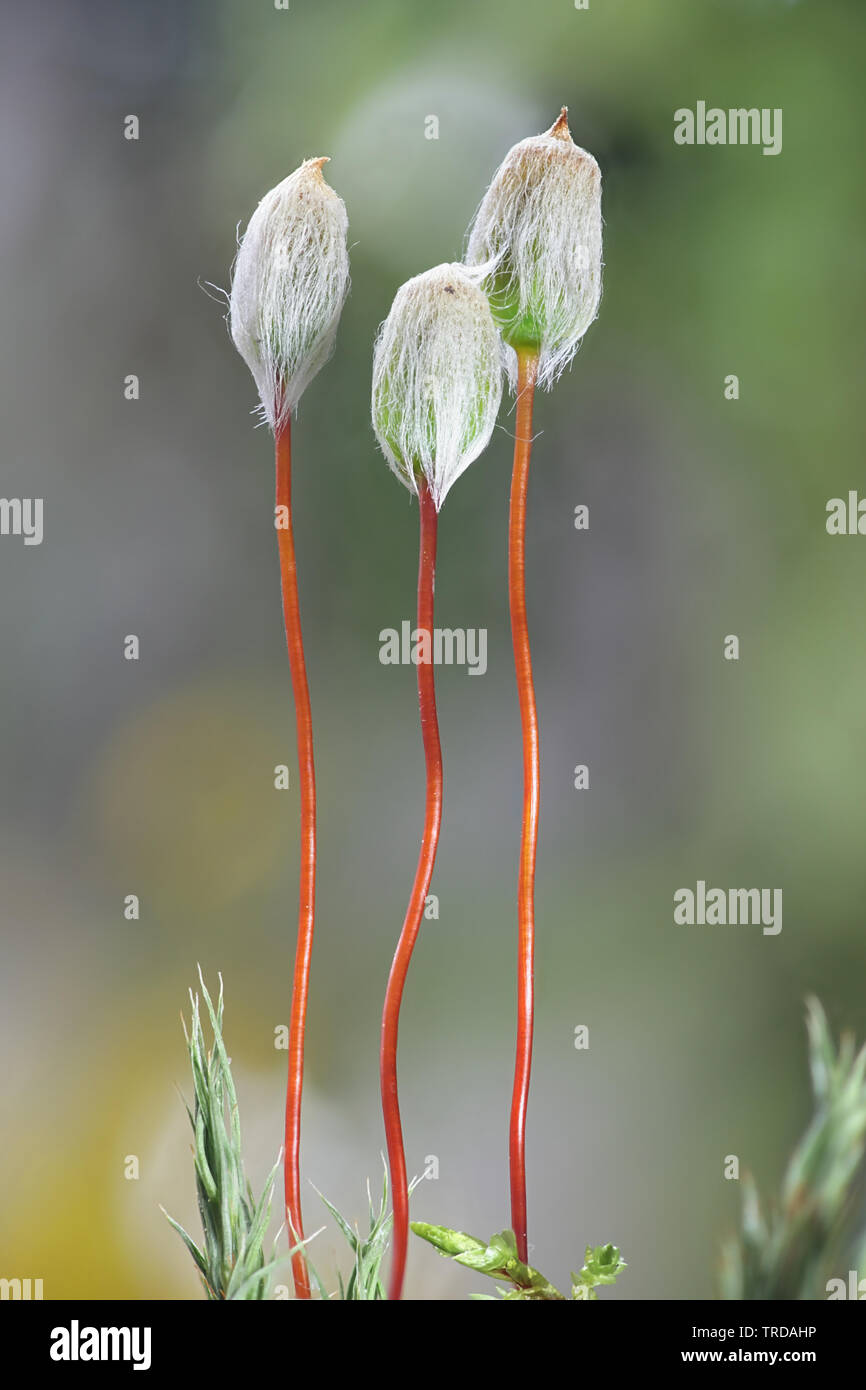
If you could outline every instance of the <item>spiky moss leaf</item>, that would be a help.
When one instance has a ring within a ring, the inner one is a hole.
[[[202,1252],[186,1231],[164,1208],[160,1207],[169,1223],[180,1236],[190,1253],[202,1277],[206,1282],[208,1272],[205,1258]]]
[[[388,1185],[386,1170],[384,1178],[382,1199],[377,1213],[374,1207],[368,1183],[369,1232],[363,1237],[327,1198],[317,1193],[334,1218],[353,1256],[353,1268],[345,1283],[338,1272],[337,1301],[383,1301],[386,1296],[380,1273],[381,1265],[387,1250],[392,1224],[392,1215],[387,1211]],[[313,1270],[314,1280],[322,1298],[329,1298],[320,1276]],[[414,1181],[410,1186],[410,1192],[414,1187]]]
[[[315,1190],[323,1203],[336,1221],[347,1243],[352,1251],[356,1250],[359,1237],[336,1207],[314,1186]]]

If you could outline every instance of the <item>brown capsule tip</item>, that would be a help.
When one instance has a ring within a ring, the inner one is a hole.
[[[547,133],[551,137],[565,141],[571,142],[571,136],[568,124],[567,115],[567,107],[563,106],[559,116]]]
[[[324,183],[324,180],[321,172],[324,164],[330,161],[330,156],[323,156],[309,159],[304,162],[304,167],[317,177]]]

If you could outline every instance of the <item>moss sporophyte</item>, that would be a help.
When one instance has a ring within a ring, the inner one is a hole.
[[[325,181],[321,170],[327,159],[322,157],[305,161],[296,171],[264,196],[251,218],[240,245],[234,269],[230,300],[230,321],[233,340],[250,368],[259,392],[261,410],[274,435],[276,460],[276,523],[285,629],[295,705],[300,791],[300,877],[298,923],[290,1023],[285,1136],[285,1199],[289,1230],[297,1241],[303,1241],[299,1164],[305,1028],[315,916],[316,845],[316,794],[311,710],[301,627],[292,513],[291,464],[291,418],[306,387],[330,357],[349,284],[346,211],[343,202]],[[310,1297],[309,1277],[300,1251],[292,1262],[297,1297]]]
[[[418,497],[420,525],[416,631],[433,635],[435,574],[438,513],[454,481],[485,448],[494,428],[502,392],[498,337],[486,297],[473,276],[460,265],[446,263],[403,284],[375,341],[371,416],[380,447],[396,476]],[[397,1046],[400,1010],[405,983],[433,873],[442,818],[443,768],[437,716],[433,662],[429,655],[417,662],[418,697],[426,767],[425,817],[419,857],[409,903],[390,972],[383,1011],[380,1056],[380,1083],[394,1207],[393,1247],[388,1297],[399,1300],[403,1285],[409,1230],[409,1191],[397,1087]]]
[[[513,1228],[486,1244],[462,1235],[464,1262],[511,1282],[509,1297],[564,1297],[526,1262],[524,1135],[533,1025],[533,893],[538,814],[538,733],[528,641],[523,580],[527,484],[534,386],[552,384],[596,312],[600,282],[600,183],[596,161],[572,143],[563,114],[547,134],[523,141],[509,153],[478,210],[465,264],[442,264],[401,286],[374,345],[372,415],[376,437],[391,469],[418,500],[420,527],[416,629],[432,640],[438,514],[455,480],[485,449],[495,426],[502,393],[503,361],[519,395],[509,538],[509,592],[524,741],[524,806],[519,878],[518,1050],[511,1115],[510,1154]],[[311,711],[300,619],[291,496],[291,428],[298,401],[333,349],[349,281],[346,207],[325,181],[321,157],[308,160],[261,199],[240,243],[232,278],[230,313],[231,334],[257,385],[260,411],[275,437],[277,530],[284,618],[295,706],[300,786],[300,888],[290,1027],[285,1134],[285,1203],[296,1296],[309,1299],[312,1287],[327,1297],[304,1246],[299,1167],[305,1028],[315,916],[316,860],[316,798]],[[387,983],[381,1027],[380,1082],[394,1212],[389,1296],[401,1297],[408,1244],[409,1192],[397,1087],[397,1041],[403,992],[435,863],[443,804],[443,768],[437,718],[433,658],[417,661],[418,696],[426,770],[424,824],[414,882]],[[379,1271],[391,1226],[383,1203],[366,1239],[352,1237],[357,1267],[350,1297],[381,1298]],[[214,1015],[215,1057],[228,1066],[219,1036],[221,1013]],[[594,1273],[608,1265],[599,1255]],[[261,1211],[253,1212],[257,1234]]]
[[[547,133],[521,141],[507,153],[479,207],[469,238],[466,261],[481,271],[502,336],[510,382],[518,395],[509,520],[508,581],[512,636],[523,739],[524,801],[518,884],[518,994],[516,1058],[509,1133],[509,1153],[512,1223],[521,1260],[527,1259],[525,1139],[534,1021],[534,895],[540,795],[540,740],[528,630],[525,585],[525,543],[535,386],[550,388],[576,352],[583,334],[596,316],[601,290],[601,176],[595,159],[573,143],[564,109]]]
[[[547,133],[521,142],[508,154],[483,200],[470,235],[466,265],[443,264],[401,287],[375,345],[372,406],[374,429],[388,464],[419,500],[418,630],[432,632],[438,511],[455,480],[486,447],[500,404],[502,355],[519,396],[509,531],[509,596],[524,744],[524,811],[519,875],[518,1038],[509,1140],[513,1223],[520,1260],[526,1260],[525,1129],[533,1031],[534,882],[539,800],[539,739],[527,629],[524,581],[526,505],[534,387],[553,384],[596,312],[600,290],[600,180],[595,160],[572,143],[564,112]],[[286,1208],[291,1235],[302,1241],[299,1178],[300,1103],[315,894],[315,787],[310,706],[301,634],[291,512],[290,419],[302,392],[333,349],[348,280],[345,208],[322,178],[323,158],[309,160],[261,201],[241,242],[231,291],[231,332],[258,385],[262,411],[276,439],[278,532],[285,622],[296,708],[301,794],[301,887],[290,1040],[286,1130]],[[390,973],[383,1012],[380,1075],[394,1206],[394,1248],[390,1296],[400,1297],[407,1248],[408,1187],[397,1093],[396,1052],[401,998],[436,855],[442,809],[442,772],[432,662],[418,663],[418,692],[427,772],[424,831],[412,894]],[[308,1297],[310,1283],[300,1254],[294,1268],[297,1294]]]

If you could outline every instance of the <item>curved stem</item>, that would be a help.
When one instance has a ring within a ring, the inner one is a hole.
[[[426,767],[426,792],[424,829],[413,888],[389,977],[383,1011],[380,1057],[380,1081],[394,1214],[392,1259],[388,1295],[395,1300],[401,1297],[407,1253],[409,1218],[409,1194],[398,1097],[396,1060],[400,1009],[404,986],[432,876],[436,856],[442,812],[443,772],[436,706],[433,658],[433,634],[437,512],[427,484],[419,483],[420,537],[417,606],[417,628],[430,634],[429,661],[417,663],[418,696]]]
[[[509,1130],[509,1155],[512,1222],[520,1258],[524,1263],[528,1259],[525,1157],[525,1130],[531,1069],[534,1007],[534,886],[539,814],[540,770],[540,745],[526,611],[525,582],[525,539],[527,488],[532,439],[532,415],[538,359],[534,352],[519,351],[516,433],[510,501],[508,571],[511,624],[523,743],[523,809],[518,891],[518,956],[516,1057]]]
[[[303,1239],[299,1165],[301,1106],[303,1082],[305,1028],[315,907],[316,843],[316,796],[311,713],[301,628],[291,506],[291,424],[289,420],[276,436],[276,498],[277,512],[278,540],[283,609],[295,707],[300,791],[301,850],[298,927],[290,1023],[284,1159],[286,1213],[291,1245]],[[310,1283],[304,1255],[300,1251],[291,1258],[296,1298],[310,1299]]]

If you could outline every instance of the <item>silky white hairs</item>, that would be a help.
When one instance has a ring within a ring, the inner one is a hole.
[[[262,413],[275,433],[288,421],[304,390],[332,354],[343,304],[349,287],[349,266],[346,240],[348,224],[344,203],[322,177],[325,157],[308,160],[263,197],[250,220],[239,247],[233,273],[230,300],[230,324],[233,341],[252,372],[260,396]]]
[[[506,344],[506,364],[512,389],[516,381],[515,340],[530,336],[539,350],[537,384],[549,389],[574,356],[584,333],[596,317],[601,293],[602,249],[601,187],[600,169],[593,156],[573,143],[564,110],[547,133],[526,139],[512,147],[497,171],[479,207],[469,234],[466,263],[483,271],[492,306]]]
[[[502,390],[501,352],[499,336],[487,299],[475,276],[460,264],[442,264],[408,281],[398,290],[388,317],[379,330],[374,350],[372,401],[372,422],[382,451],[394,473],[417,495],[417,470],[424,475],[438,511],[455,480],[486,447],[495,426]]]

